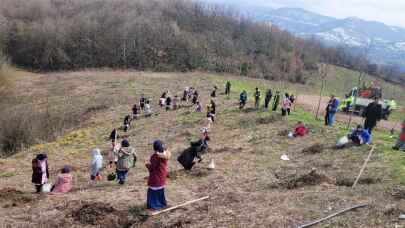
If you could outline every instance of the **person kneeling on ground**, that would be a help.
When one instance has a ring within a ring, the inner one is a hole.
[[[353,146],[351,145],[360,146],[369,143],[371,139],[371,135],[369,134],[368,130],[364,129],[361,125],[358,125],[355,130],[354,128],[351,133],[344,137],[340,138],[336,145],[336,148],[340,149],[346,147]]]
[[[147,199],[147,208],[151,210],[160,210],[168,206],[165,197],[165,192],[166,178],[168,173],[167,169],[168,165],[168,161],[171,157],[171,153],[165,147],[162,141],[156,140],[153,144],[153,148],[154,152],[148,161],[145,162],[145,165],[149,172],[148,184]]]
[[[396,144],[393,148],[394,150],[398,150],[405,151],[405,119],[402,124],[402,130],[400,134],[399,138]]]
[[[202,157],[201,156],[208,148],[208,144],[209,138],[207,129],[203,128],[202,131],[202,135],[201,139],[195,142],[190,142],[190,147],[182,152],[181,154],[177,159],[179,163],[183,166],[185,170],[191,170],[193,166],[194,166],[196,162],[194,161],[196,157],[198,159],[198,163],[202,161]]]
[[[52,193],[65,193],[69,192],[72,188],[73,178],[71,174],[70,173],[70,167],[66,165],[61,169],[61,173],[58,175],[57,180],[54,186],[52,187],[51,192]]]
[[[124,184],[127,178],[129,169],[135,167],[135,165],[137,158],[134,147],[130,147],[129,141],[125,138],[121,143],[121,147],[116,154],[117,158],[118,158],[116,166],[116,171],[118,183],[122,185]]]
[[[36,193],[40,193],[41,189],[44,184],[48,183],[49,173],[48,163],[46,154],[38,154],[32,161],[32,171],[33,169],[32,178],[32,183],[34,184],[36,189]]]
[[[295,127],[294,133],[290,132],[289,135],[290,138],[302,137],[306,135],[307,131],[307,129],[305,125],[302,121],[298,121],[297,125]]]
[[[348,135],[348,137],[355,145],[359,145],[359,146],[364,144],[368,144],[369,143],[371,138],[370,135],[369,131],[365,129],[360,125],[358,125],[356,129],[353,130],[351,134]]]

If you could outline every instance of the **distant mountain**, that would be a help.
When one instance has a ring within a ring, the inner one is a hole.
[[[343,19],[338,19],[321,15],[298,8],[282,8],[274,10],[268,10],[266,15],[260,14],[254,18],[259,21],[268,21],[281,28],[287,30],[296,35],[307,38],[314,37],[321,40],[330,45],[337,45],[346,46],[356,51],[362,51],[369,49],[368,54],[370,59],[378,63],[401,65],[405,66],[405,29],[394,26],[389,26],[379,22],[369,21],[354,17]]]

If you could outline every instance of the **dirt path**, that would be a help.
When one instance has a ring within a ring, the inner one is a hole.
[[[304,108],[306,111],[310,111],[311,112],[315,115],[317,111],[317,107],[319,102],[319,96],[313,95],[300,95],[298,99],[297,100],[297,104]],[[398,131],[400,131],[400,123],[392,121],[383,120],[378,123],[377,127],[379,128],[383,128],[389,130],[393,129],[394,128]],[[329,99],[328,97],[323,97],[321,101],[320,112],[320,116],[322,119],[325,113],[326,106]],[[336,120],[342,122],[344,122],[348,123],[349,119],[349,115],[346,115],[342,113],[338,113],[336,116]],[[359,124],[363,124],[364,121],[362,117],[356,116],[354,115],[351,122]]]

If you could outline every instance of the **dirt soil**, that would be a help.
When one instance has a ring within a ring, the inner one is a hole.
[[[360,228],[405,226],[405,222],[398,220],[399,213],[405,213],[405,200],[400,190],[393,193],[399,184],[392,179],[393,170],[388,165],[381,151],[377,148],[362,177],[378,181],[360,184],[354,189],[347,186],[356,177],[368,151],[367,147],[344,148],[338,151],[331,149],[338,136],[333,128],[312,126],[309,134],[302,138],[290,139],[285,134],[293,130],[295,122],[282,118],[280,113],[256,112],[253,101],[249,100],[245,111],[240,111],[237,104],[239,91],[233,91],[229,99],[221,95],[214,99],[217,105],[216,119],[210,132],[209,152],[205,154],[201,163],[196,164],[191,172],[185,172],[176,160],[180,153],[201,136],[201,121],[206,117],[206,113],[195,113],[193,107],[167,111],[158,107],[157,102],[162,92],[167,89],[173,94],[181,95],[183,88],[190,85],[198,88],[204,108],[209,101],[212,88],[215,84],[221,89],[227,79],[240,81],[242,85],[252,85],[252,92],[256,85],[274,88],[275,82],[228,76],[221,77],[204,73],[159,73],[120,71],[90,71],[52,73],[29,78],[16,85],[27,103],[43,98],[63,106],[65,93],[82,100],[97,98],[107,101],[108,107],[90,111],[91,118],[82,123],[80,127],[50,143],[36,145],[6,159],[0,159],[0,173],[12,173],[16,175],[0,178],[1,186],[9,186],[8,190],[0,190],[0,204],[10,199],[6,204],[19,203],[7,208],[0,207],[0,224],[5,227],[67,227],[103,227],[191,227],[201,228],[232,227],[239,228],[296,227],[347,207],[362,203],[369,203],[369,207],[353,211],[329,220],[315,227],[353,227]],[[111,145],[108,136],[113,128],[121,126],[125,115],[129,114],[133,104],[137,101],[142,93],[151,98],[153,111],[160,114],[135,120],[128,132],[118,132],[127,137],[136,150],[138,157],[137,166],[129,171],[128,180],[123,186],[114,181],[107,181],[106,176],[115,170],[107,166],[107,155]],[[152,155],[152,142],[156,139],[162,139],[174,155],[168,163],[169,173],[165,190],[169,207],[206,196],[211,198],[162,214],[144,218],[148,172],[143,163]],[[54,183],[60,169],[66,164],[73,166],[74,189],[69,193],[61,195],[45,195],[37,198],[31,183],[31,160],[38,153],[47,153],[50,167],[50,181]],[[89,165],[91,158],[90,150],[96,147],[100,148],[104,157],[103,180],[93,185],[89,185]],[[302,149],[311,147],[317,144],[323,145],[322,153],[303,153]],[[343,177],[351,180],[338,186],[335,181]],[[34,200],[19,199],[21,194],[32,195]],[[215,161],[216,168],[212,171],[207,169],[211,160]],[[291,161],[284,161],[279,158],[286,153]],[[299,118],[294,110],[289,118]]]
[[[319,96],[313,95],[300,95],[298,99],[297,100],[297,104],[303,107],[305,110],[313,113],[316,114],[319,101]],[[390,130],[394,128],[395,130],[400,131],[401,130],[400,123],[392,121],[382,120],[377,124],[377,128],[381,128],[385,129]],[[330,98],[326,97],[322,97],[320,106],[319,113],[320,118],[324,118],[326,106]],[[342,113],[337,113],[336,116],[336,120],[340,122],[343,122],[348,123],[350,118],[350,116],[346,114]],[[352,117],[352,123],[361,124],[365,123],[364,122],[364,118],[354,115]]]

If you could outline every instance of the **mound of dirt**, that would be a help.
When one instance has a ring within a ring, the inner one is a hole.
[[[394,188],[392,192],[392,196],[397,199],[400,200],[400,199],[405,200],[405,188],[395,187],[397,188]]]
[[[300,188],[305,186],[309,186],[318,185],[322,183],[329,183],[330,179],[326,176],[322,174],[318,174],[316,170],[314,169],[309,172],[309,173],[301,175],[300,176],[294,175],[287,177],[278,183],[278,187],[279,186],[283,188],[290,189]]]
[[[33,201],[34,201],[34,197],[31,194],[20,191],[13,188],[2,188],[4,189],[0,189],[0,205],[3,207],[13,207],[29,203]]]
[[[270,115],[272,116],[262,117],[261,117],[256,120],[257,124],[267,124],[274,123],[283,119],[282,118],[280,115]]]
[[[168,173],[167,178],[174,180],[175,180],[182,177],[195,177],[199,178],[201,177],[205,177],[211,174],[212,171],[205,168],[193,168],[193,169],[189,171],[182,169],[184,170],[178,170],[172,171]]]
[[[308,154],[315,154],[322,153],[324,148],[322,144],[317,143],[309,147],[303,149],[302,152]]]
[[[278,135],[281,136],[289,136],[287,135],[291,132],[287,129],[283,130],[282,130],[278,132]]]
[[[244,149],[240,147],[237,148],[223,147],[218,149],[207,151],[210,153],[223,153],[228,152],[233,153],[240,152]]]
[[[349,178],[338,178],[336,181],[336,185],[339,186],[343,186],[352,187],[355,181],[355,179]],[[360,178],[357,184],[363,185],[367,185],[374,184],[381,182],[381,180],[377,178],[366,177],[364,178]]]
[[[111,206],[107,204],[96,202],[87,202],[77,209],[73,210],[71,214],[74,220],[84,225],[93,225],[101,227],[121,227],[126,226],[131,223],[128,220],[128,215],[125,213],[117,210]]]

